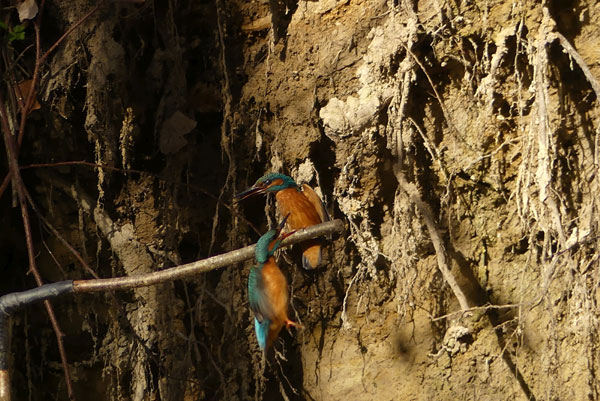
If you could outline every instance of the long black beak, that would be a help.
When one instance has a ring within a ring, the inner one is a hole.
[[[289,212],[281,222],[277,228],[278,236],[278,241],[280,242],[282,241],[296,232],[296,230],[290,231],[291,232],[281,233],[283,229],[289,216],[291,216]]]
[[[277,228],[278,234],[283,229],[289,216],[290,216],[290,213],[288,213],[281,222],[278,226]]]
[[[295,230],[281,234],[278,238],[279,243],[280,242],[284,240],[286,238],[290,236],[296,232],[296,230]]]
[[[260,194],[265,192],[265,188],[259,187],[254,186],[249,188],[244,191],[237,194],[233,197],[238,201],[240,201],[249,197],[256,194]]]

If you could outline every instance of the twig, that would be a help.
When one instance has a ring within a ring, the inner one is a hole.
[[[71,26],[44,54],[39,60],[40,64],[44,62],[53,51],[76,29],[84,22],[90,17],[104,4],[104,0],[100,0],[97,5],[93,8],[78,21]]]
[[[228,132],[231,131],[232,121],[232,106],[233,100],[232,96],[230,79],[227,66],[227,51],[225,43],[226,31],[223,20],[225,11],[225,6],[223,0],[215,0],[217,29],[219,42],[219,59],[222,72],[221,83],[221,94],[223,107],[221,129],[221,144],[222,151],[221,155],[223,159],[223,152],[227,157],[228,163],[227,174],[225,182],[220,191],[218,200],[221,201],[226,190],[230,185],[232,179],[235,179],[235,161],[232,155],[232,139]],[[218,227],[219,219],[219,204],[217,203],[213,217],[210,242],[208,248],[211,251],[216,239],[216,231]]]
[[[36,213],[38,217],[46,226],[51,233],[56,236],[56,237],[75,257],[88,272],[94,278],[98,279],[99,277],[96,273],[83,258],[79,252],[73,248],[45,217],[41,213],[33,201],[29,193],[25,187],[24,192],[27,199],[32,208]]]
[[[36,61],[34,67],[34,71],[32,75],[32,82],[28,92],[23,103],[23,107],[21,110],[21,118],[19,128],[19,132],[17,140],[16,151],[15,157],[18,157],[18,153],[20,149],[24,135],[26,123],[30,108],[32,107],[35,97],[36,87],[39,79],[40,59],[40,31],[38,22],[34,22],[34,28],[36,40]]]
[[[14,157],[18,157],[18,153],[23,141],[25,130],[25,126],[27,121],[28,111],[33,103],[35,98],[36,87],[39,80],[39,73],[41,65],[48,57],[60,44],[71,33],[92,15],[104,4],[104,0],[100,0],[98,4],[65,32],[41,57],[40,27],[42,14],[45,1],[41,3],[37,21],[34,23],[34,27],[36,42],[36,60],[32,77],[32,82],[22,110],[17,141],[17,152]],[[0,186],[0,198],[7,187],[10,179],[10,171]]]
[[[134,276],[106,279],[80,280],[76,281],[70,280],[41,285],[36,288],[22,292],[12,293],[0,297],[0,400],[10,400],[10,377],[8,369],[8,341],[7,318],[11,313],[23,307],[44,300],[47,304],[48,300],[65,294],[91,292],[102,292],[114,290],[124,290],[144,286],[152,285],[194,275],[201,272],[205,272],[253,258],[255,245],[244,248],[192,263],[175,267],[162,271]],[[282,248],[302,241],[344,230],[344,223],[339,219],[317,225],[301,230],[282,242]],[[291,387],[296,395],[298,390]],[[208,353],[213,363],[212,356]],[[218,367],[219,373],[223,376]],[[32,239],[29,234],[28,239]]]
[[[47,300],[64,294],[73,293],[73,286],[72,281],[64,281],[40,286],[36,288],[21,292],[16,292],[4,295],[0,299],[0,401],[10,401],[11,397],[10,391],[9,350],[9,318],[11,314],[23,307],[44,300],[48,302]]]
[[[141,287],[178,279],[214,270],[254,258],[255,244],[237,250],[198,261],[155,272],[133,276],[92,280],[80,280],[74,281],[74,292],[79,293],[129,289]],[[344,225],[342,220],[337,219],[300,230],[284,240],[281,247],[285,247],[324,235],[344,231]]]
[[[451,116],[444,103],[441,96],[437,90],[429,74],[421,62],[408,46],[404,42],[400,42],[405,49],[407,53],[411,56],[423,72],[427,79],[429,83],[442,110],[442,112],[447,122],[449,127],[457,134],[462,141],[466,143],[466,141],[460,132],[456,127],[451,117]]]
[[[10,170],[5,177],[1,185],[0,186],[0,198],[11,181],[11,177]]]
[[[7,155],[13,182],[16,186],[21,210],[29,260],[29,270],[33,275],[38,286],[42,286],[44,283],[36,267],[35,254],[32,237],[31,228],[28,210],[24,192],[24,184],[21,177],[17,159],[17,148],[9,126],[8,118],[4,104],[4,99],[0,92],[0,121],[8,153]],[[63,342],[62,340],[63,334],[58,324],[57,320],[50,302],[46,300],[44,304],[56,336],[57,342],[65,376],[65,380],[69,399],[74,400],[74,396]]]
[[[174,180],[169,180],[161,178],[157,175],[142,170],[132,169],[124,169],[108,165],[83,161],[62,161],[64,162],[46,163],[39,163],[20,166],[20,170],[24,170],[33,168],[56,167],[78,165],[94,168],[100,168],[125,174],[130,173],[134,173],[153,178],[164,183],[185,186],[194,190],[198,191],[214,200],[229,210],[231,214],[241,218],[256,234],[261,235],[261,232],[248,220],[234,208],[219,197],[214,195],[208,191],[197,186]],[[0,187],[0,197],[2,192]]]
[[[450,313],[440,316],[436,317],[430,316],[432,322],[438,321],[449,317],[454,316],[468,312],[480,310],[505,309],[517,308],[520,307],[525,306],[529,303],[521,303],[517,304],[494,305],[490,304],[468,308],[468,309]]]

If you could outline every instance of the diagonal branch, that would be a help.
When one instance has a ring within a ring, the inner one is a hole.
[[[76,293],[131,289],[174,280],[214,270],[254,258],[255,244],[240,249],[187,264],[174,267],[160,271],[144,274],[113,278],[88,280],[76,280],[73,284]],[[300,230],[284,240],[280,246],[284,247],[334,232],[340,232],[344,230],[344,225],[341,220],[337,219]]]
[[[21,146],[24,136],[27,119],[31,105],[34,104],[36,88],[39,81],[41,65],[45,62],[51,53],[76,29],[94,14],[103,5],[105,1],[101,0],[98,4],[67,30],[42,56],[41,51],[40,30],[41,18],[45,2],[42,1],[37,19],[34,23],[36,58],[35,56],[35,61],[34,70],[32,74],[32,83],[27,94],[26,94],[22,109],[17,140],[15,157],[18,157],[18,152]],[[7,186],[11,178],[10,171],[0,185],[0,197],[2,195]]]
[[[47,228],[74,256],[80,263],[87,272],[94,278],[98,279],[99,277],[96,273],[83,258],[79,252],[73,248],[51,223],[45,218],[37,207],[27,189],[23,187],[25,196],[33,210],[35,211],[39,219],[45,224]]]
[[[44,283],[36,267],[35,254],[32,237],[31,227],[23,183],[17,159],[17,147],[9,126],[8,118],[4,104],[4,99],[0,92],[0,122],[2,129],[7,150],[7,156],[12,179],[17,189],[23,222],[29,261],[29,270],[33,275],[38,286],[42,286]],[[50,302],[47,299],[44,304],[56,336],[60,355],[62,362],[69,399],[73,400],[74,396],[63,342],[62,340],[63,334],[58,324],[57,320]]]
[[[124,290],[146,286],[188,277],[238,263],[253,258],[255,249],[255,244],[244,248],[191,263],[152,273],[107,279],[77,280],[69,280],[43,285],[36,288],[22,292],[7,294],[0,298],[0,401],[10,401],[10,375],[8,363],[8,318],[12,312],[26,306],[43,300],[49,306],[49,300],[65,294],[93,292],[103,292],[117,290]],[[303,229],[283,241],[282,247],[290,246],[297,243],[335,232],[341,232],[345,229],[343,222],[338,219]]]
[[[136,274],[124,277],[111,278],[95,280],[79,280],[74,283],[75,292],[92,292],[143,287],[158,283],[182,278],[194,274],[202,273],[253,258],[254,254],[254,245],[187,264],[155,272],[143,274]],[[134,245],[135,251],[142,257],[146,248],[144,244],[140,243],[128,227],[119,225],[103,210],[96,206],[96,202],[87,194],[58,176],[42,171],[40,175],[52,181],[53,185],[59,188],[69,196],[76,200],[86,212],[93,216],[96,224],[106,237],[117,254],[122,247]],[[294,244],[323,235],[344,230],[344,223],[339,219],[302,229],[282,242],[282,246]]]
[[[458,301],[463,313],[469,311],[469,305],[465,295],[452,274],[448,265],[442,238],[434,220],[433,214],[429,205],[423,200],[421,195],[415,185],[408,182],[400,171],[396,171],[396,175],[400,185],[408,194],[411,200],[417,207],[422,215],[427,228],[436,253],[438,263],[438,267],[445,281],[449,285]]]
[[[550,37],[558,40],[561,45],[566,52],[573,58],[580,68],[584,74],[586,78],[590,84],[595,94],[597,99],[600,99],[600,82],[594,76],[587,64],[583,58],[564,36],[559,32],[553,32]]]
[[[256,227],[235,208],[230,204],[222,200],[221,195],[217,196],[206,190],[197,186],[187,183],[183,183],[176,180],[165,179],[143,170],[133,169],[124,169],[104,164],[81,161],[61,161],[63,162],[45,163],[38,163],[20,166],[21,170],[36,168],[70,166],[83,166],[93,168],[99,168],[122,173],[135,173],[146,177],[150,177],[157,180],[157,181],[178,186],[185,186],[201,193],[212,199],[229,210],[232,215],[241,219],[257,234],[260,235],[261,233]],[[2,193],[2,187],[0,187],[0,197]],[[84,198],[91,199],[87,194]],[[9,173],[7,178],[11,177]],[[59,178],[51,178],[55,179]]]

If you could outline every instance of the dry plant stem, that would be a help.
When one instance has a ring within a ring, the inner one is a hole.
[[[191,185],[172,180],[165,180],[154,174],[152,174],[142,170],[132,169],[123,169],[112,166],[84,161],[63,161],[65,162],[31,164],[24,166],[20,166],[21,171],[22,170],[33,168],[54,167],[78,165],[95,168],[99,168],[124,173],[135,173],[149,177],[155,178],[159,181],[171,184],[180,185],[185,185],[188,187],[198,191],[214,200],[225,207],[234,215],[241,218],[246,224],[253,229],[256,234],[260,235],[262,234],[253,224],[237,211],[229,204],[225,202],[220,198],[205,190],[196,186]],[[0,197],[2,193],[0,189]]]
[[[8,185],[11,181],[11,177],[10,170],[5,177],[4,180],[0,186],[0,198],[4,192],[8,186]]]
[[[32,84],[28,93],[22,110],[17,141],[17,150],[19,150],[23,140],[28,113],[25,111],[29,110],[33,103],[35,98],[36,87],[39,80],[39,72],[42,64],[48,57],[60,44],[64,39],[97,11],[105,2],[101,0],[96,6],[72,26],[41,56],[40,37],[40,29],[41,17],[45,1],[42,1],[40,8],[38,19],[34,24],[34,28],[36,40],[36,60],[32,77]],[[0,197],[2,196],[11,178],[9,172],[0,186]],[[17,151],[15,157],[19,156]]]
[[[218,200],[221,201],[232,180],[235,179],[235,161],[232,155],[232,137],[233,133],[231,129],[232,121],[231,112],[233,100],[232,99],[231,88],[227,63],[227,49],[225,43],[225,31],[224,18],[223,14],[226,9],[223,0],[215,0],[219,45],[219,56],[222,75],[221,80],[221,93],[223,108],[223,118],[221,126],[221,139],[222,151],[227,157],[228,164],[227,175],[225,182],[219,194]],[[217,204],[213,218],[210,243],[208,248],[210,253],[215,242],[219,219],[219,202]]]
[[[21,118],[19,127],[19,131],[16,148],[18,153],[14,156],[17,157],[23,140],[28,113],[34,102],[37,83],[39,79],[40,61],[40,32],[38,22],[34,22],[34,28],[36,40],[36,60],[32,77],[32,82],[23,107],[21,110]]]
[[[35,254],[32,237],[30,221],[24,191],[24,185],[22,181],[16,156],[17,154],[16,144],[10,130],[3,97],[0,92],[0,121],[7,149],[9,150],[7,155],[10,169],[13,181],[17,189],[22,216],[26,240],[29,263],[29,270],[33,275],[38,286],[42,286],[44,283],[36,267]],[[63,342],[62,340],[63,334],[58,324],[57,320],[50,302],[47,299],[44,304],[56,336],[57,342],[65,376],[65,381],[69,398],[74,401],[74,396]]]
[[[406,44],[401,42],[401,44],[405,49],[408,54],[413,58],[416,64],[420,67],[427,79],[439,103],[445,118],[448,124],[448,126],[458,134],[462,140],[464,140],[460,134],[453,121],[450,114],[447,109],[444,103],[433,82],[427,71],[424,66],[417,57],[410,49]]]
[[[478,306],[469,308],[468,309],[450,313],[440,316],[436,317],[430,316],[432,322],[433,322],[445,319],[449,317],[456,316],[460,314],[464,314],[466,312],[478,311],[480,310],[485,311],[490,310],[507,309],[518,308],[529,305],[526,303],[519,303],[517,304],[494,305],[490,304],[482,306]]]
[[[104,4],[104,0],[100,0],[96,6],[75,23],[41,56],[40,37],[40,30],[39,25],[41,22],[41,14],[44,6],[44,2],[41,3],[39,18],[34,24],[35,35],[36,37],[36,60],[32,77],[32,84],[26,99],[24,103],[25,105],[21,114],[21,119],[18,138],[18,147],[20,148],[24,134],[24,130],[27,117],[27,112],[33,104],[35,96],[35,91],[39,78],[39,71],[41,66],[55,49],[76,29],[91,16]],[[0,190],[0,197],[2,193]]]
[[[438,263],[438,267],[444,279],[448,284],[457,298],[463,313],[469,311],[469,305],[465,296],[450,270],[446,258],[446,254],[441,236],[434,221],[433,214],[429,206],[423,200],[418,190],[414,184],[407,182],[403,175],[397,171],[397,177],[401,186],[408,194],[411,200],[417,207],[422,215],[426,225],[436,253]]]
[[[74,281],[74,292],[79,293],[129,289],[151,285],[167,281],[171,281],[197,274],[204,273],[237,263],[254,258],[255,244],[240,249],[194,262],[151,273],[133,276],[93,280],[80,280]],[[304,241],[335,232],[340,232],[344,230],[344,225],[341,220],[338,219],[299,230],[284,241],[281,246],[286,247]]]
[[[99,279],[99,277],[96,273],[83,258],[79,252],[73,248],[45,217],[44,217],[35,204],[26,188],[23,188],[26,197],[33,210],[35,211],[39,219],[45,224],[48,229],[63,244],[75,257],[81,264],[88,273],[94,278]]]
[[[67,37],[84,22],[90,17],[97,11],[99,10],[101,6],[106,2],[102,0],[78,21],[71,26],[53,45],[49,48],[39,60],[40,64],[44,62],[48,57],[62,42]]]

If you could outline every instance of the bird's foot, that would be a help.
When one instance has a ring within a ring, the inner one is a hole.
[[[288,319],[288,320],[285,321],[286,328],[288,329],[293,326],[294,327],[297,329],[303,329],[304,327],[300,324],[292,321]]]

